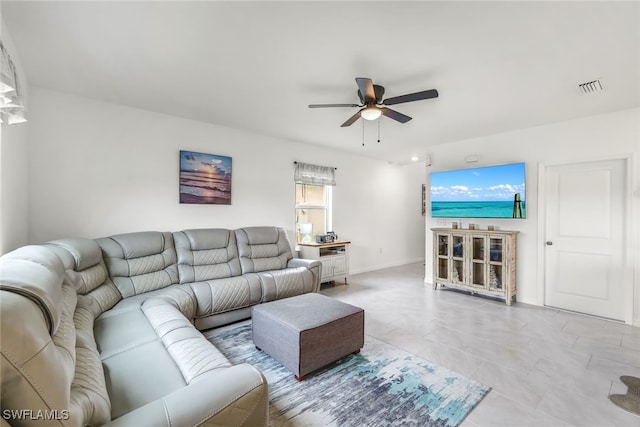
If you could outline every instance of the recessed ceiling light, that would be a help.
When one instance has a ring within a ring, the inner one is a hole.
[[[415,162],[419,160],[418,156],[415,155],[411,157],[411,160]]]

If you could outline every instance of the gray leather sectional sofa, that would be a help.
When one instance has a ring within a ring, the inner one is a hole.
[[[70,238],[20,248],[0,258],[0,291],[1,405],[3,425],[120,426],[267,426],[268,412],[268,388],[264,376],[252,366],[243,364],[233,366],[199,331],[250,317],[251,307],[257,304],[319,290],[320,266],[318,261],[294,259],[284,230],[276,227],[250,227],[236,230],[204,229],[173,232],[138,232],[97,239]]]

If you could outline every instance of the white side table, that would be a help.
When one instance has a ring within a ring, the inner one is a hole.
[[[349,268],[348,247],[351,241],[337,241],[330,243],[300,243],[300,256],[305,259],[311,259],[320,261],[322,265],[321,283],[344,279],[344,284],[348,283]]]

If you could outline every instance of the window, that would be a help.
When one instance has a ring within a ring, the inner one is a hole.
[[[324,234],[332,230],[332,186],[335,186],[335,168],[296,162],[294,179],[296,184],[295,202],[296,238],[296,243],[315,243],[315,235]]]
[[[332,186],[328,186],[296,183],[296,201],[295,205],[296,213],[296,243],[310,243],[315,242],[315,235],[322,234],[332,230],[331,215]]]

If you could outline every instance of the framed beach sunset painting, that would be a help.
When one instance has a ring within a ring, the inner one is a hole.
[[[189,204],[206,204],[231,205],[232,159],[230,157],[180,150],[180,164],[179,185],[180,203]]]

